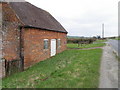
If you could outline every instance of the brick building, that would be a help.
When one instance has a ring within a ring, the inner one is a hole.
[[[14,72],[14,71],[19,69],[20,68],[26,68],[36,63],[51,57],[65,50],[66,48],[66,38],[67,32],[62,26],[51,14],[46,11],[39,8],[27,2],[13,2],[7,3],[3,2],[1,3],[2,7],[2,47],[2,57],[5,61],[5,66],[6,72]]]

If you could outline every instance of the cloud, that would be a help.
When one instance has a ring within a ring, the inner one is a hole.
[[[67,34],[72,35],[87,36],[100,35],[101,33],[101,29],[102,23],[105,23],[105,36],[117,36],[118,34],[118,0],[35,0],[37,1],[31,0],[26,0],[37,6],[48,11],[49,12],[62,24],[69,33]]]

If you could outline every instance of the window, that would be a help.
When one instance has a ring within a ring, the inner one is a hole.
[[[44,39],[44,49],[48,49],[48,39]]]
[[[61,45],[61,41],[62,40],[58,39],[58,47],[62,46]]]

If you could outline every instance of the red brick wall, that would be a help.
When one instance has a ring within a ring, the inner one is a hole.
[[[3,17],[2,27],[3,33],[3,58],[8,61],[15,60],[20,60],[20,44],[22,44],[23,50],[22,54],[24,55],[24,61],[25,67],[29,67],[29,66],[33,65],[33,64],[46,59],[50,57],[50,39],[61,39],[61,47],[59,48],[57,48],[57,53],[59,53],[65,50],[66,48],[66,34],[64,33],[50,31],[35,29],[30,28],[28,29],[22,29],[22,40],[20,40],[20,30],[18,26],[21,25],[23,25],[19,19],[17,17],[15,13],[6,2],[2,5]],[[49,49],[47,50],[43,50],[43,39],[49,39]],[[23,42],[20,42],[21,41]]]
[[[3,20],[2,23],[3,39],[3,58],[6,60],[16,60],[20,59],[19,55],[20,51],[20,30],[18,26],[22,24],[21,23],[17,17],[14,11],[10,8],[9,4],[5,3],[2,3],[2,12],[3,16],[2,14],[3,18],[2,16]]]
[[[66,34],[64,33],[49,31],[37,29],[32,29],[28,28],[30,29],[24,29],[24,34],[23,32],[24,36],[24,61],[25,67],[27,67],[33,64],[46,59],[50,57],[50,50],[51,50],[50,47],[51,47],[50,44],[50,40],[53,39],[61,39],[61,47],[58,48],[57,46],[57,53],[59,53],[65,50],[66,48]],[[44,45],[44,41],[42,40],[47,39],[49,40],[49,49],[47,50],[45,50],[43,49]]]

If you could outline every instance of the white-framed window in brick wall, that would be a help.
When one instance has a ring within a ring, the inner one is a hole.
[[[61,45],[61,39],[57,39],[57,43],[58,49]]]
[[[49,40],[48,39],[44,39],[44,49],[48,49],[49,47]]]

